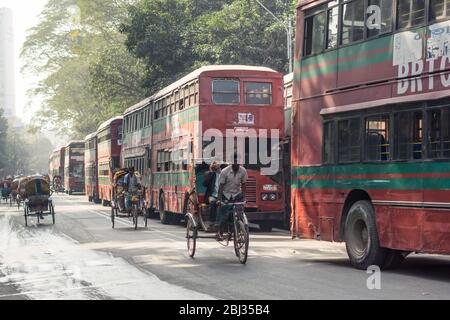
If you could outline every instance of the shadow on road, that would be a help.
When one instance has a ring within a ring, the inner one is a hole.
[[[435,257],[417,257],[413,257],[407,258],[404,263],[400,265],[397,269],[382,271],[386,273],[405,276],[409,276],[431,280],[450,282],[450,259],[446,261]],[[308,259],[308,261],[313,263],[331,265],[334,267],[353,269],[357,272],[359,271],[352,267],[348,259],[342,258],[329,258],[325,259]]]

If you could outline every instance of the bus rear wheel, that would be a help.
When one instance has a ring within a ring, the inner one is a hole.
[[[386,257],[387,250],[381,247],[380,248],[373,205],[368,201],[359,201],[352,206],[348,214],[345,226],[345,239],[347,252],[351,263],[355,268],[364,270],[373,265],[382,267]]]

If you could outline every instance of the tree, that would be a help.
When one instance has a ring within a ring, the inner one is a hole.
[[[146,69],[145,86],[150,90],[146,93],[150,94],[193,69],[197,63],[198,57],[193,50],[195,44],[192,35],[194,31],[194,23],[201,15],[218,10],[231,1],[215,0],[211,1],[201,0],[144,0],[135,5],[129,7],[129,21],[123,24],[121,30],[127,37],[126,44],[128,48],[134,55],[145,63]]]
[[[208,64],[241,64],[260,65],[270,67],[285,73],[288,69],[288,60],[286,56],[286,33],[284,27],[274,20],[257,2],[250,0],[207,1],[203,0],[144,0],[129,8],[129,18],[120,30],[127,36],[126,45],[131,52],[146,64],[146,75],[145,84],[150,94],[167,84],[198,67]],[[294,15],[295,11],[296,0],[277,0],[272,2],[267,1],[267,7],[279,17],[286,20],[288,16]]]
[[[25,61],[23,71],[39,77],[39,82],[29,93],[32,98],[41,97],[43,102],[34,119],[38,129],[43,127],[79,139],[96,130],[99,124],[123,111],[146,96],[141,81],[144,73],[139,61],[124,48],[125,37],[118,31],[118,27],[127,17],[127,6],[135,1],[129,0],[104,1],[100,0],[49,0],[41,15],[40,23],[30,30],[22,51],[22,57]]]
[[[194,24],[192,35],[196,44],[193,50],[199,58],[199,64],[244,64],[270,67],[281,72],[287,72],[289,68],[289,62],[286,54],[287,46],[285,26],[274,20],[257,2],[250,0],[235,0],[230,4],[224,6],[222,10],[203,15]],[[287,21],[288,17],[294,13],[296,1],[288,0],[266,1],[267,8],[283,21]]]
[[[7,140],[8,124],[6,118],[3,117],[3,112],[4,112],[2,108],[0,108],[0,178],[2,174],[2,172],[1,171],[5,169],[7,161],[6,156],[6,155],[7,149],[6,151]]]

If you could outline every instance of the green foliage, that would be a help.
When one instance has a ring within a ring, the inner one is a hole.
[[[84,138],[88,134],[97,130],[98,125],[109,118],[121,113],[128,107],[146,96],[141,82],[145,71],[138,59],[128,52],[124,44],[125,37],[118,30],[119,25],[127,19],[127,6],[134,1],[118,0],[113,1],[93,0],[49,0],[41,16],[40,24],[30,30],[22,51],[22,57],[25,62],[23,70],[39,77],[39,83],[29,93],[32,99],[39,97],[43,102],[34,119],[35,127],[49,129],[76,139]]]
[[[6,120],[3,116],[3,112],[0,108],[0,178],[17,175],[25,175],[39,173],[46,173],[48,170],[48,158],[53,148],[51,142],[42,134],[30,132],[27,128],[19,128],[9,127]]]
[[[100,123],[115,115],[122,113],[125,109],[164,86],[196,68],[208,64],[244,64],[268,66],[282,72],[288,72],[285,24],[277,21],[254,0],[48,0],[38,25],[30,30],[22,52],[24,63],[23,70],[39,78],[39,82],[30,93],[32,101],[38,98],[44,102],[35,116],[35,130],[44,127],[77,139],[95,131]],[[260,0],[282,21],[294,17],[296,0]]]
[[[3,169],[5,168],[7,163],[6,155],[7,149],[6,151],[7,140],[8,124],[6,118],[2,117],[4,112],[3,110],[0,106],[0,171]],[[1,172],[0,172],[0,176],[1,176]]]
[[[277,21],[254,0],[207,1],[203,0],[143,0],[129,8],[130,19],[122,27],[121,31],[127,35],[126,45],[135,56],[143,60],[146,66],[146,85],[150,93],[201,65],[212,64],[243,64],[267,66],[282,72],[287,72],[289,68],[287,54],[287,37],[285,28],[288,17],[294,18],[296,0],[261,1],[282,21],[286,21],[286,24]]]

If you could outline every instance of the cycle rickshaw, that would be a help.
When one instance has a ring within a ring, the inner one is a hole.
[[[126,218],[132,221],[135,230],[138,230],[139,218],[143,217],[145,229],[148,225],[148,218],[145,200],[145,194],[143,188],[136,188],[130,192],[127,192],[128,187],[125,183],[124,178],[129,173],[129,169],[121,169],[116,172],[113,179],[112,188],[113,191],[111,205],[111,216],[112,228],[115,229],[115,222],[116,218]]]
[[[51,196],[50,185],[48,179],[42,176],[35,176],[27,178],[23,183],[24,191],[24,210],[25,226],[28,226],[28,220],[32,217],[36,217],[39,225],[42,219],[46,216],[51,216],[53,225],[55,222],[55,214],[54,205]]]
[[[0,186],[1,190],[0,194],[1,198],[0,202],[3,201],[5,201],[7,205],[9,200],[10,202],[10,197],[12,189],[11,190],[12,179],[8,178],[7,179],[0,182]]]
[[[198,239],[208,239],[215,240],[224,246],[228,246],[233,243],[235,254],[241,264],[247,264],[249,241],[249,227],[247,218],[245,212],[245,202],[240,202],[240,196],[223,205],[226,212],[226,222],[222,228],[223,238],[219,239],[215,236],[200,235],[201,232],[210,232],[212,221],[208,205],[197,206],[195,198],[193,200],[191,194],[186,200],[184,205],[190,208],[185,210],[186,214],[187,226],[186,236],[188,253],[191,258],[194,258],[196,252]],[[198,207],[198,210],[194,209]]]

